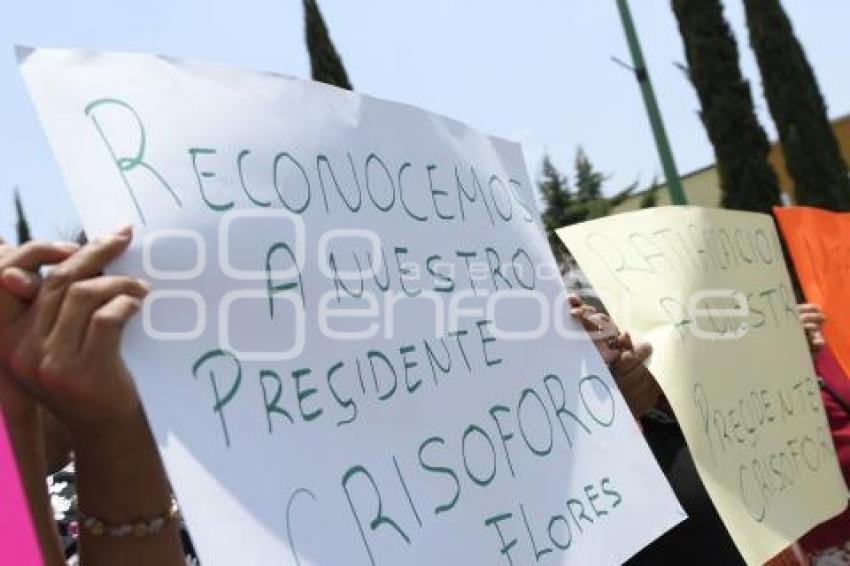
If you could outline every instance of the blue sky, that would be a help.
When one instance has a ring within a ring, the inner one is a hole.
[[[610,61],[611,55],[630,60],[613,0],[541,0],[518,2],[491,0],[356,0],[319,0],[327,21],[357,91],[409,103],[463,120],[480,130],[522,141],[535,177],[543,151],[548,150],[558,164],[568,169],[577,146],[582,144],[596,165],[611,176],[611,192],[637,179],[646,186],[660,170],[639,93],[630,73]],[[52,238],[74,231],[78,221],[15,67],[13,44],[141,51],[208,60],[307,77],[309,67],[303,40],[303,23],[300,0],[151,0],[141,3],[89,0],[69,2],[32,0],[4,4],[0,19],[0,236],[12,236],[11,191],[18,185],[37,237]],[[684,62],[681,42],[668,0],[630,0],[680,172],[684,173],[713,162],[713,154],[697,114],[698,105],[693,91],[673,62]],[[833,118],[850,112],[850,77],[846,65],[850,36],[846,34],[850,3],[838,1],[783,0],[817,74]],[[738,37],[744,73],[750,78],[759,115],[770,136],[774,135],[744,26],[741,0],[726,0],[727,14]]]

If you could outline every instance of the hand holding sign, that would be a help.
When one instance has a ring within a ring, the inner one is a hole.
[[[634,416],[639,418],[651,410],[657,403],[661,394],[661,390],[656,380],[646,365],[652,353],[652,346],[647,342],[639,342],[633,345],[630,334],[626,333],[619,338],[622,353],[618,360],[611,366],[612,373]]]
[[[607,314],[598,312],[596,308],[591,305],[584,304],[577,295],[568,295],[571,316],[580,323],[588,333],[603,360],[609,367],[620,357],[620,346],[618,340],[619,331],[616,325]]]
[[[130,230],[126,229],[102,240],[93,242],[61,261],[42,283],[33,268],[34,262],[20,261],[3,273],[3,285],[30,300],[28,305],[21,303],[11,327],[19,331],[10,341],[10,358],[18,375],[60,419],[62,428],[69,430],[74,438],[79,508],[90,517],[96,517],[96,525],[81,517],[80,552],[84,562],[135,564],[184,564],[175,526],[169,511],[168,519],[159,519],[170,505],[170,489],[129,374],[120,355],[120,340],[124,325],[137,311],[140,298],[147,293],[147,285],[131,277],[99,275],[105,266],[123,252],[130,240]],[[18,455],[29,475],[33,499],[46,497],[43,481],[44,464],[35,403],[22,391],[18,400],[27,402],[35,417],[25,444],[30,452]],[[139,534],[138,523],[143,516],[161,521],[153,540]],[[56,541],[46,499],[39,508],[39,526]],[[107,524],[134,534],[125,541],[105,533]],[[48,257],[57,246],[31,245],[28,249],[45,250]],[[10,397],[0,389],[4,405]]]
[[[37,271],[40,265],[59,262],[65,259],[78,248],[74,244],[51,244],[40,242],[30,242],[16,249],[5,245],[0,239],[0,300],[0,398],[7,421],[12,427],[22,420],[33,419],[36,405],[30,394],[22,389],[22,384],[14,379],[5,369],[12,363],[13,350],[19,343],[24,330],[27,302],[36,294],[38,287]]]
[[[655,406],[661,394],[660,387],[645,365],[653,351],[651,345],[646,342],[633,343],[629,332],[620,333],[616,325],[607,314],[600,313],[591,305],[583,304],[578,296],[570,295],[568,299],[573,317],[580,321],[591,337],[600,355],[608,365],[617,384],[635,418],[640,418]]]
[[[825,344],[825,339],[822,330],[826,318],[818,305],[808,303],[797,306],[800,322],[806,334],[807,340],[811,351],[814,357],[822,350]]]
[[[0,403],[2,407],[0,418],[0,534],[0,562],[25,566],[35,566],[43,563],[41,553],[49,563],[59,562],[61,554],[53,525],[44,483],[44,456],[41,452],[41,424],[37,405],[31,393],[7,369],[11,351],[21,341],[25,328],[28,303],[38,290],[39,282],[37,271],[40,265],[58,262],[66,258],[77,249],[72,245],[31,242],[19,248],[7,247],[0,242],[0,356]],[[38,522],[41,539],[41,549],[33,527],[32,516]],[[33,505],[31,514],[27,504]]]
[[[138,299],[148,291],[145,284],[133,278],[120,276],[94,277],[127,247],[131,235],[126,231],[90,244],[63,261],[50,272],[32,304],[15,326],[23,332],[7,345],[9,359],[16,374],[27,380],[27,385],[36,391],[45,403],[72,431],[100,426],[111,426],[116,421],[138,412],[139,406],[135,390],[119,356],[119,339],[124,322],[138,310]]]

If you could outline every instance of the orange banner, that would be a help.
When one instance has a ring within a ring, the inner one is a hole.
[[[775,207],[774,212],[780,226],[782,234],[793,260],[794,266],[807,301],[818,304],[828,319],[824,329],[825,336],[846,374],[850,375],[850,213],[836,213],[809,207]]]

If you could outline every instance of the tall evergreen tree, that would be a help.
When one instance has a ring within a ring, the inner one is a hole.
[[[562,264],[570,257],[565,247],[554,231],[561,227],[581,221],[585,218],[575,207],[576,202],[568,184],[566,176],[562,175],[552,162],[549,156],[545,154],[542,165],[542,177],[538,185],[544,204],[544,210],[542,214],[542,221],[547,234],[550,246],[558,262]]]
[[[305,19],[305,33],[311,68],[311,76],[315,80],[349,90],[353,90],[342,61],[332,41],[328,30],[316,0],[303,0]]]
[[[544,204],[542,219],[551,247],[557,259],[562,266],[570,261],[569,252],[554,232],[559,228],[610,214],[611,210],[627,199],[634,191],[637,185],[633,184],[610,197],[604,197],[602,189],[606,176],[597,171],[583,150],[578,148],[574,164],[575,192],[570,188],[567,177],[561,174],[551,161],[548,155],[544,156],[542,167],[542,177],[538,185]]]
[[[588,203],[599,199],[602,195],[601,187],[606,178],[603,174],[595,170],[582,147],[580,146],[577,150],[574,162],[576,193],[577,200],[581,203]]]
[[[14,190],[14,203],[17,217],[16,226],[17,237],[19,245],[27,242],[31,240],[31,233],[28,222],[25,215],[18,190]]]
[[[751,45],[755,53],[762,78],[764,93],[781,141],[786,164],[795,186],[795,196],[798,203],[836,210],[850,210],[850,180],[847,169],[827,116],[826,107],[815,76],[802,47],[795,35],[792,25],[779,0],[744,0]]]
[[[580,145],[577,150],[574,162],[574,171],[577,203],[575,213],[581,216],[581,221],[599,218],[609,215],[614,208],[626,200],[634,191],[637,187],[637,182],[618,192],[611,197],[605,197],[602,188],[608,177],[595,169],[595,168]]]
[[[715,152],[722,194],[721,205],[726,208],[765,212],[770,213],[772,206],[780,204],[780,192],[775,174],[767,160],[769,149],[768,139],[755,114],[749,84],[743,77],[739,67],[739,54],[736,42],[724,15],[721,0],[672,0],[672,5],[684,44],[688,67],[688,75],[697,93],[701,108],[700,115]]]

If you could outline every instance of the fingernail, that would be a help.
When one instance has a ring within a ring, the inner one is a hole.
[[[151,283],[145,280],[143,280],[139,279],[138,281],[141,286],[146,294],[149,293],[152,287]]]
[[[126,242],[131,238],[132,234],[132,225],[125,225],[111,234],[105,237],[106,242]]]

